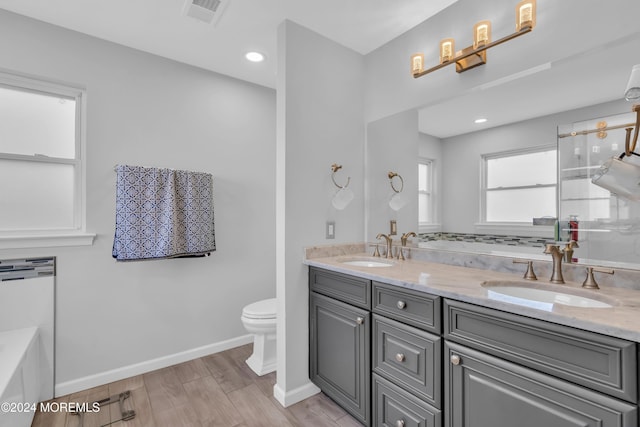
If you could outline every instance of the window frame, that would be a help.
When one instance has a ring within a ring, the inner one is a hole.
[[[427,178],[428,188],[425,192],[420,190],[420,183],[418,183],[418,231],[421,233],[439,231],[441,226],[438,222],[437,196],[436,167],[437,169],[436,159],[425,157],[418,157],[418,168],[421,165],[427,165]],[[431,221],[424,222],[420,221],[420,194],[428,194],[428,210]],[[419,170],[418,172],[418,178],[420,175]]]
[[[529,222],[511,221],[507,222],[503,221],[487,221],[487,194],[491,191],[511,190],[541,188],[555,188],[556,218],[558,213],[558,183],[557,166],[556,168],[556,179],[555,184],[541,184],[507,187],[503,187],[499,190],[487,188],[488,178],[488,161],[496,159],[550,151],[555,151],[556,159],[556,166],[558,159],[558,153],[557,144],[550,144],[533,147],[481,154],[480,164],[480,190],[479,217],[480,221],[476,225],[476,229],[486,232],[499,232],[511,234],[518,233],[529,233],[529,235],[547,235],[549,231],[553,232],[553,226],[534,226]]]
[[[74,167],[73,200],[73,223],[72,227],[60,229],[41,227],[36,227],[28,229],[0,229],[0,249],[7,249],[40,247],[91,245],[95,235],[86,232],[86,128],[87,94],[85,88],[65,83],[48,80],[40,77],[14,74],[0,69],[0,86],[8,89],[39,94],[51,95],[76,101],[75,154],[74,158],[62,158],[36,154],[29,155],[0,152],[0,160],[35,162],[54,164],[68,164]]]

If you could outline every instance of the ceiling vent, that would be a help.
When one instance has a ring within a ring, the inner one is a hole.
[[[186,0],[183,12],[183,14],[207,23],[212,23],[216,25],[230,0]]]

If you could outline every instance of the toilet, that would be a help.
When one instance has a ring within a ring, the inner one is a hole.
[[[241,320],[246,330],[254,336],[253,353],[246,361],[247,365],[259,376],[267,374],[276,370],[276,298],[271,298],[252,303],[243,308]]]

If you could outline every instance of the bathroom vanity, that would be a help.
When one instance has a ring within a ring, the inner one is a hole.
[[[640,292],[623,289],[611,290],[614,307],[602,309],[558,306],[546,311],[490,299],[481,282],[489,280],[515,279],[511,274],[411,261],[396,262],[389,268],[345,265],[343,256],[308,260],[310,299],[310,378],[325,393],[366,426],[491,427],[501,426],[562,427],[569,426],[638,427],[638,342],[640,326],[629,324],[628,319],[636,318]],[[424,271],[431,275],[426,283],[418,283]]]

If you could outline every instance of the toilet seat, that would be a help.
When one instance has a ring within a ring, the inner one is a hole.
[[[276,298],[272,298],[259,301],[248,305],[243,309],[242,316],[248,319],[276,319]]]

